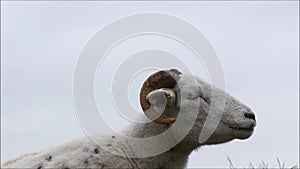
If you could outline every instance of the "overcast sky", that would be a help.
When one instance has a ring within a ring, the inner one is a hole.
[[[22,153],[38,150],[79,137],[85,136],[76,118],[76,114],[73,106],[72,89],[72,79],[77,59],[86,42],[98,31],[106,25],[120,18],[134,14],[148,12],[156,12],[170,14],[182,18],[197,27],[208,39],[216,50],[224,70],[226,81],[226,90],[231,94],[253,109],[256,114],[258,124],[253,136],[245,141],[237,140],[221,145],[203,147],[191,155],[188,167],[225,167],[229,165],[226,157],[229,156],[234,164],[239,167],[248,166],[250,162],[256,166],[263,161],[270,166],[277,166],[277,157],[288,166],[299,164],[299,96],[299,76],[298,72],[299,64],[299,2],[168,2],[15,2],[1,1],[1,58],[2,68],[1,147],[1,163]],[[200,67],[197,75],[205,79],[205,74]],[[144,42],[137,38],[128,44],[134,44]],[[170,50],[177,44],[170,42]],[[110,66],[117,67],[117,63],[112,62]],[[187,60],[184,55],[178,59]],[[159,43],[169,42],[161,39]],[[186,63],[194,65],[192,61]]]

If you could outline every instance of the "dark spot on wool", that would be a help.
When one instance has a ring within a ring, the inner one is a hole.
[[[95,148],[94,151],[95,154],[98,154],[99,153],[99,149],[97,148]]]
[[[113,136],[111,137],[114,139],[117,137]]]
[[[47,161],[51,161],[52,157],[53,156],[48,156],[45,158]]]
[[[89,150],[89,148],[85,147],[83,150],[83,152],[88,152]]]
[[[112,144],[107,144],[107,146],[112,146]]]
[[[99,169],[102,169],[106,167],[107,165],[106,164],[98,163],[100,165],[98,166],[102,168]]]
[[[42,166],[40,166],[36,169],[42,169]]]

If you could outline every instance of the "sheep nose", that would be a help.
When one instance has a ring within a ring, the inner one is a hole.
[[[255,122],[255,115],[252,113],[244,113],[244,116],[247,118],[253,119]]]

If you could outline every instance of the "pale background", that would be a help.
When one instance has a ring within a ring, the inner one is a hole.
[[[1,2],[1,78],[2,82],[1,115],[1,163],[22,153],[38,150],[79,137],[84,136],[77,120],[72,100],[72,78],[78,56],[86,43],[96,32],[109,23],[122,17],[138,13],[149,12],[156,12],[170,14],[182,18],[196,26],[209,40],[216,50],[223,66],[226,80],[226,90],[234,96],[251,107],[256,113],[258,124],[254,134],[250,139],[242,141],[237,140],[221,145],[203,147],[191,155],[188,167],[228,167],[227,155],[237,167],[247,167],[251,161],[256,167],[263,161],[270,166],[277,166],[277,157],[289,167],[299,164],[299,76],[299,2],[130,2]]]

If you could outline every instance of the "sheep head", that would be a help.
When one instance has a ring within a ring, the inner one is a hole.
[[[154,73],[145,81],[141,89],[140,98],[140,102],[145,115],[156,123],[165,124],[169,124],[176,121],[176,115],[170,117],[163,112],[174,107],[179,109],[183,106],[191,106],[200,104],[197,117],[193,127],[184,140],[190,143],[197,142],[200,133],[208,114],[211,103],[211,92],[224,92],[220,89],[211,86],[211,85],[196,77],[191,75],[183,75],[178,71],[174,69],[169,70],[165,70]],[[244,139],[249,138],[252,134],[256,125],[256,121],[254,113],[245,105],[225,92],[226,97],[224,111],[220,112],[212,112],[221,115],[221,120],[216,122],[217,123],[217,127],[214,132],[206,142],[201,144],[212,144],[223,143],[235,139]],[[182,91],[179,89],[183,86],[188,87],[188,90]]]

